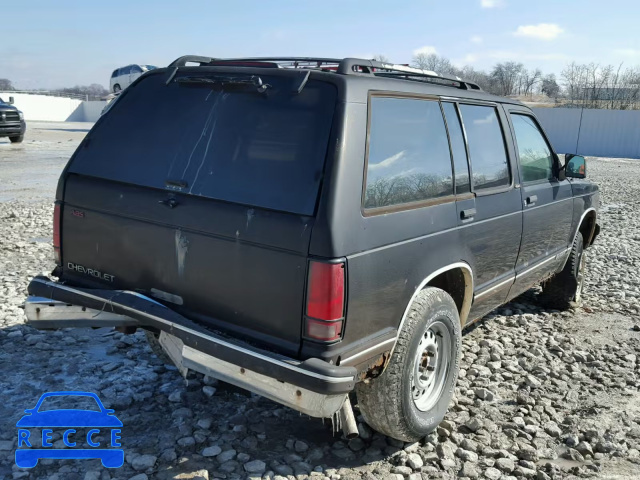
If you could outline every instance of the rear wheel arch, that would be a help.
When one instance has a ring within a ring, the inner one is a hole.
[[[463,328],[467,320],[471,306],[473,295],[473,273],[471,268],[466,262],[457,262],[438,269],[426,277],[415,290],[406,307],[398,328],[398,332],[401,330],[409,312],[416,298],[421,291],[428,287],[436,287],[442,289],[452,297],[458,308],[460,320],[461,328]]]

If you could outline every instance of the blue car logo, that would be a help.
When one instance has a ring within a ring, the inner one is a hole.
[[[88,392],[71,392],[50,392],[42,395],[34,408],[25,410],[26,414],[17,422],[18,432],[18,447],[15,453],[16,466],[23,468],[35,467],[39,459],[100,459],[105,468],[120,468],[124,462],[124,453],[119,442],[122,423],[114,414],[114,410],[106,409],[96,394]],[[89,402],[92,409],[76,408],[56,408],[47,410],[41,407],[47,399],[47,403],[56,405],[69,400]],[[55,448],[52,442],[54,435],[61,435],[65,448]],[[41,435],[36,435],[29,428],[41,429]],[[104,441],[104,446],[100,440],[105,438],[105,432],[110,442]],[[87,430],[86,434],[80,435],[77,429]]]

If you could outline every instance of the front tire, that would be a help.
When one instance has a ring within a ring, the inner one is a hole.
[[[542,284],[542,292],[540,295],[540,299],[543,304],[548,307],[561,310],[565,310],[575,305],[579,305],[581,301],[586,267],[586,255],[584,249],[584,242],[582,234],[578,233],[573,245],[568,259],[563,270]]]
[[[406,441],[417,441],[435,430],[446,414],[457,380],[461,351],[461,331],[459,315],[455,302],[444,290],[428,287],[419,293],[409,311],[398,337],[396,345],[386,370],[379,377],[356,385],[357,397],[361,412],[369,425],[379,432],[396,439]]]
[[[21,143],[24,139],[24,135],[21,135],[17,136],[9,137],[10,142],[13,143]]]

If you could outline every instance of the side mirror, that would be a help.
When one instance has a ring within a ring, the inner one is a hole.
[[[14,104],[14,98],[15,97],[11,96],[9,98],[9,104]]]
[[[570,154],[566,156],[566,160],[565,169],[566,177],[583,179],[586,178],[586,161],[583,156]]]

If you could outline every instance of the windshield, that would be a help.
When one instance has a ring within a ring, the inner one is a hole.
[[[294,77],[261,75],[261,81],[269,87],[261,94],[248,80],[251,76],[234,76],[234,88],[228,90],[224,87],[227,76],[208,77],[178,76],[167,86],[168,73],[145,76],[136,88],[123,94],[91,132],[89,145],[78,149],[69,172],[78,173],[161,189],[180,187],[180,192],[236,203],[308,215],[313,215],[322,175],[336,97],[336,88],[331,84],[310,79],[299,94],[293,93]]]

